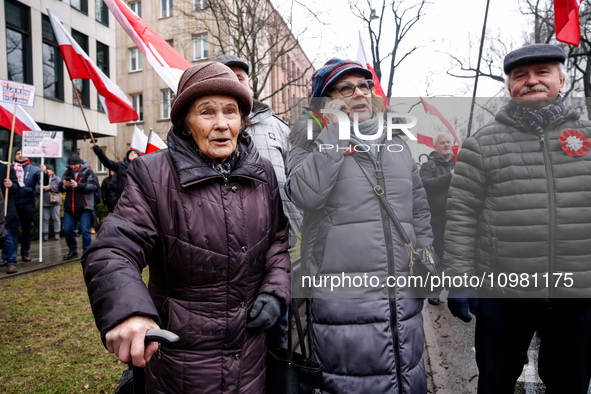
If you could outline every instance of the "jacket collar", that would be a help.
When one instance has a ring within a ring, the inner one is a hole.
[[[190,142],[179,137],[175,132],[173,127],[169,131],[167,139],[168,145],[168,152],[179,178],[181,185],[186,186],[208,179],[218,178],[223,179],[222,175],[211,167],[199,157]],[[236,165],[229,178],[236,177],[247,177],[264,183],[268,182],[262,159],[256,150],[250,137],[246,133],[241,133],[238,138],[238,143],[241,154]]]

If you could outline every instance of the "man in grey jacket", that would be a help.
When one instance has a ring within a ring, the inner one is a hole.
[[[482,280],[477,293],[473,288],[451,288],[448,305],[453,315],[465,321],[471,321],[470,313],[477,315],[475,339],[476,359],[479,370],[478,393],[513,393],[516,381],[521,373],[531,339],[536,329],[540,335],[539,374],[549,393],[587,394],[591,377],[591,154],[591,122],[579,119],[578,113],[564,104],[560,95],[565,85],[564,52],[559,46],[536,44],[515,50],[506,56],[504,63],[508,89],[512,100],[497,113],[495,122],[486,126],[464,142],[449,189],[444,262],[446,275],[454,277],[476,277]]]

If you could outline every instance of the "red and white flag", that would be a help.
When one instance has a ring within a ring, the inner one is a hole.
[[[458,137],[453,127],[445,117],[441,114],[437,108],[429,104],[421,97],[420,99],[427,114],[436,116],[445,126],[451,134],[455,140],[457,144],[461,147],[462,145],[461,141]],[[417,135],[417,143],[426,145],[432,148],[434,147],[433,140],[433,136],[424,135],[419,132]]]
[[[579,9],[581,0],[554,0],[554,8],[556,40],[575,46],[578,46],[580,42],[580,36]]]
[[[126,32],[144,55],[148,61],[159,75],[173,91],[176,93],[181,75],[191,64],[161,37],[157,34],[136,14],[121,0],[104,0],[104,2],[109,8],[114,16]]]
[[[151,131],[150,135],[147,148],[146,150],[146,154],[148,154],[162,149],[166,149],[167,147],[166,143],[161,139],[157,133]]]
[[[123,91],[102,72],[94,63],[62,25],[58,18],[47,9],[50,21],[69,73],[71,79],[91,79],[97,89],[101,103],[108,117],[110,123],[117,123],[138,120],[138,113],[132,108],[131,103]]]
[[[357,61],[361,64],[366,68],[370,70],[373,76],[374,85],[374,93],[384,98],[384,103],[385,107],[389,107],[389,101],[374,70],[370,62],[366,52],[365,47],[363,43],[361,30],[359,30],[359,40],[357,56]]]
[[[148,136],[145,135],[144,131],[139,129],[136,124],[135,126],[134,124],[134,130],[130,146],[131,149],[135,149],[139,150],[142,154],[146,153],[146,149],[148,144]]]
[[[23,131],[31,130],[34,131],[41,131],[41,129],[29,114],[19,105],[16,106],[15,133],[21,136]],[[4,127],[11,131],[12,126],[12,122],[15,105],[7,103],[0,102],[0,126]]]

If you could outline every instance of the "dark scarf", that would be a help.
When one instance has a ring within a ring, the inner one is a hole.
[[[225,178],[228,178],[231,173],[234,169],[240,155],[240,152],[237,145],[236,150],[222,163],[215,162],[208,157],[202,153],[197,144],[192,138],[191,143],[195,149],[199,157],[207,164]]]
[[[523,106],[517,105],[512,99],[507,106],[507,112],[508,116],[525,127],[534,131],[539,135],[543,135],[543,130],[548,126],[558,119],[564,116],[568,112],[568,108],[564,105],[560,96],[559,96],[549,105],[538,110]]]

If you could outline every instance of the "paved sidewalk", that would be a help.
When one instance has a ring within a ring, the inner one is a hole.
[[[38,239],[32,241],[30,252],[31,262],[26,262],[21,259],[19,246],[19,253],[17,256],[17,262],[16,267],[18,271],[17,273],[8,275],[6,272],[6,267],[0,267],[0,280],[6,278],[12,277],[39,270],[75,261],[78,259],[73,259],[64,261],[62,257],[68,254],[68,248],[66,244],[65,237],[61,237],[60,240],[51,239],[42,243],[43,250],[42,257],[42,261],[39,261],[40,257],[39,243]],[[79,258],[82,254],[81,242],[82,242],[81,236],[77,238],[79,249]],[[96,235],[92,235],[93,239]]]

